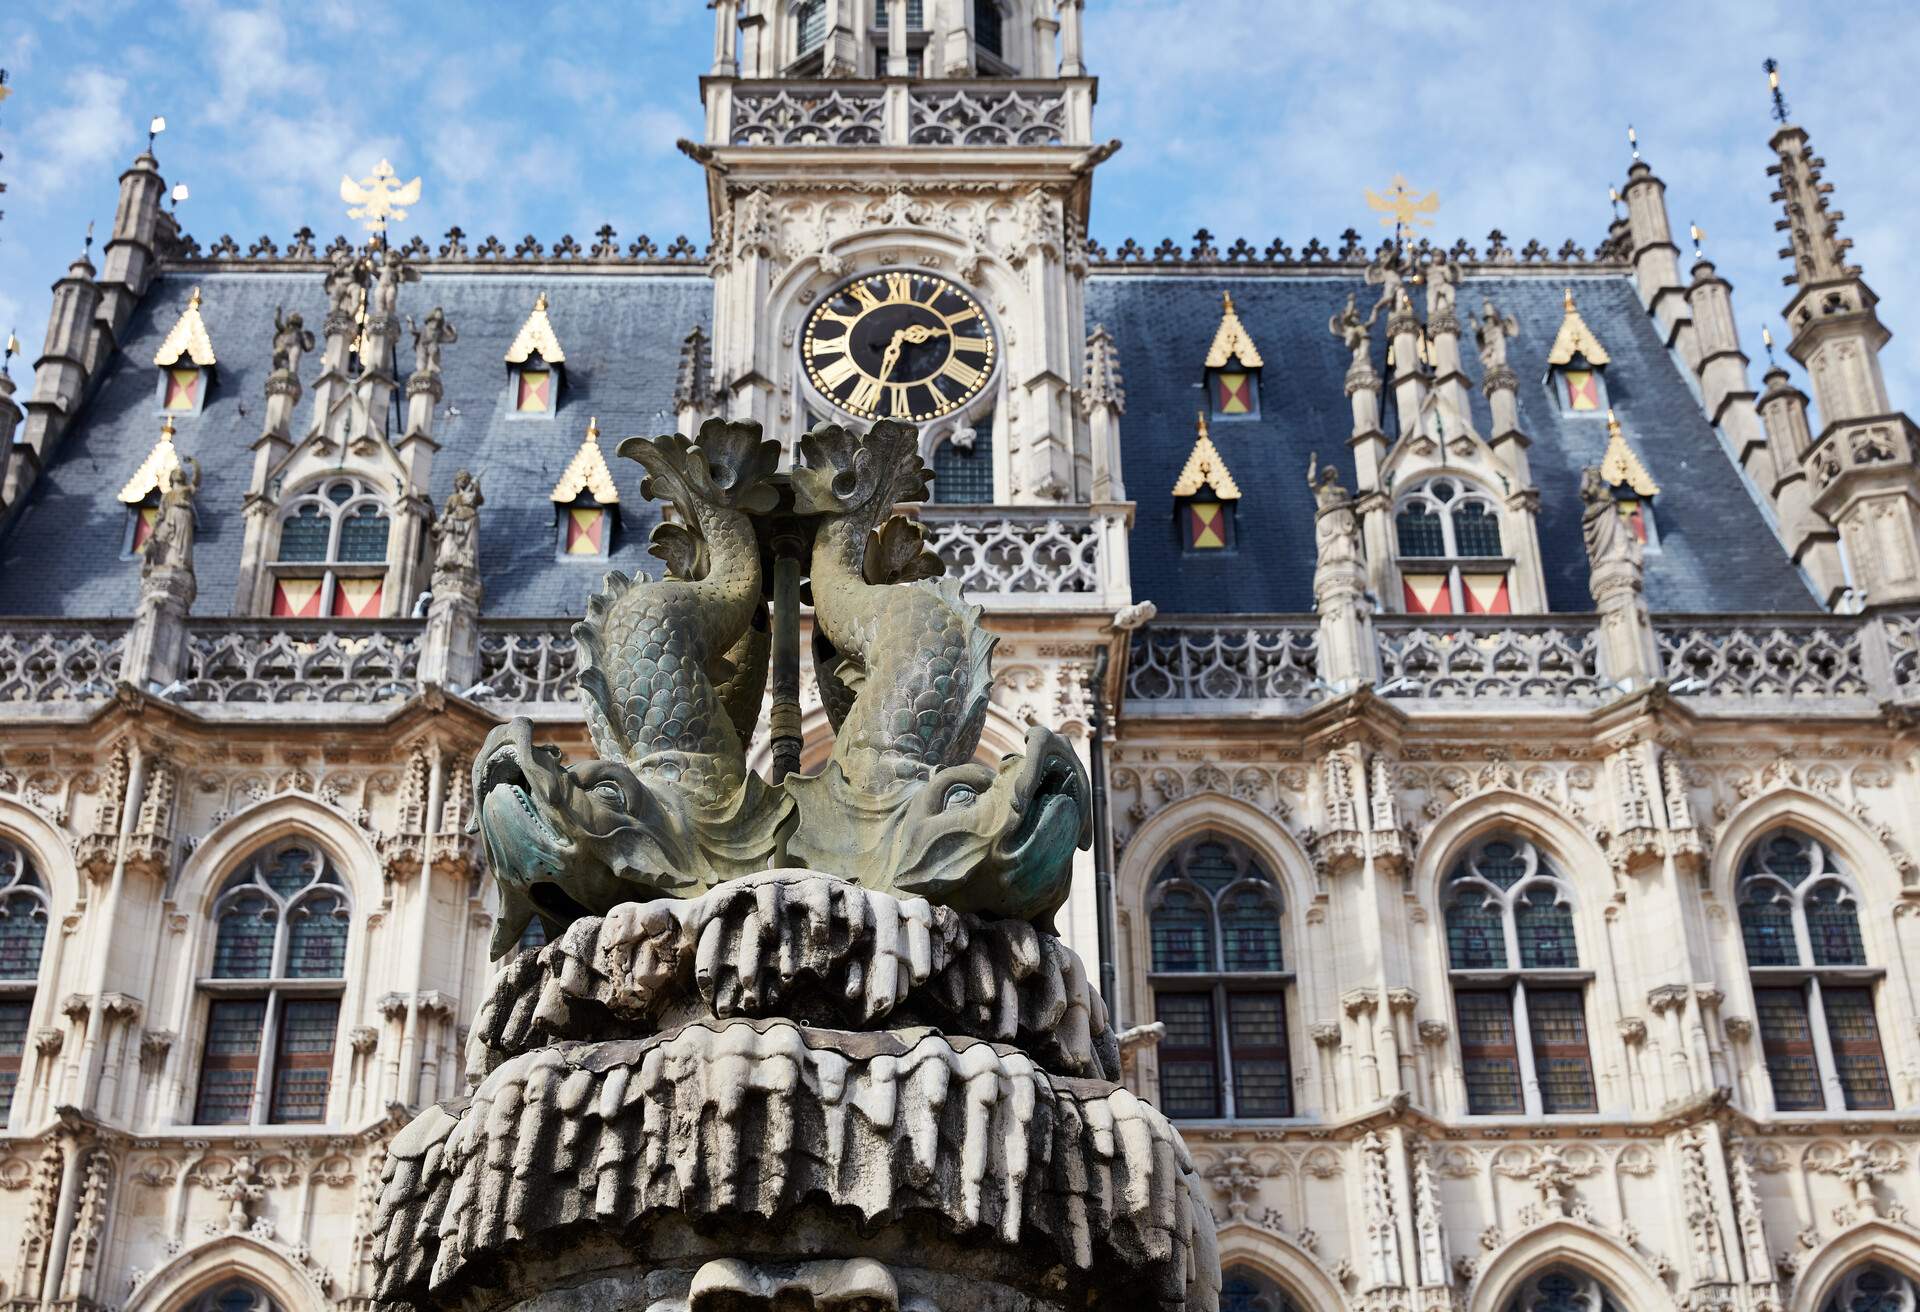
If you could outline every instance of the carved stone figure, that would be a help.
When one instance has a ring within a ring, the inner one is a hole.
[[[1319,565],[1324,568],[1330,564],[1358,563],[1363,559],[1359,524],[1352,508],[1352,497],[1340,482],[1337,469],[1331,464],[1323,468],[1319,466],[1316,452],[1310,458],[1307,482],[1316,499],[1316,541]]]
[[[371,295],[371,318],[383,323],[397,320],[397,309],[399,290],[401,283],[420,281],[421,276],[418,270],[407,262],[399,250],[388,248],[379,269]]]
[[[1390,316],[1411,308],[1411,302],[1406,293],[1398,246],[1390,240],[1384,242],[1366,267],[1364,277],[1368,286],[1379,286],[1381,291],[1369,317],[1368,324],[1384,308]]]
[[[329,318],[345,317],[349,322],[357,309],[360,289],[366,285],[366,268],[364,262],[350,252],[343,251],[336,255],[326,276],[324,285],[329,302]]]
[[[1450,319],[1454,314],[1458,289],[1462,276],[1459,265],[1448,259],[1442,254],[1436,253],[1425,274],[1427,319],[1430,326],[1436,321]]]
[[[415,357],[414,372],[416,377],[437,377],[441,370],[441,351],[444,344],[458,342],[457,330],[447,321],[442,307],[435,307],[427,316],[425,322],[417,326],[409,315],[408,325],[414,341]]]
[[[474,573],[478,568],[478,511],[484,500],[478,476],[465,469],[455,475],[455,485],[431,531],[435,551],[434,572],[436,577],[445,572]]]
[[[169,472],[163,476],[160,504],[153,528],[140,550],[142,579],[147,581],[163,571],[183,575],[189,580],[193,578],[194,504],[201,482],[200,464],[191,457],[182,457],[179,473]]]
[[[1330,318],[1328,331],[1345,345],[1352,357],[1348,372],[1350,376],[1370,369],[1370,331],[1380,309],[1378,302],[1370,314],[1363,319],[1358,312],[1356,295],[1350,293],[1345,308]]]
[[[272,365],[275,370],[297,375],[301,358],[304,353],[313,349],[316,343],[314,334],[305,328],[302,316],[298,313],[283,317],[281,307],[276,307],[275,330],[272,345]]]
[[[1637,569],[1642,561],[1642,546],[1620,515],[1617,503],[1598,466],[1590,466],[1583,470],[1580,491],[1582,503],[1582,531],[1591,569],[1597,570],[1606,565],[1624,561]]]
[[[1491,300],[1486,299],[1476,329],[1476,339],[1484,373],[1488,375],[1507,368],[1507,341],[1518,335],[1519,327],[1515,319],[1500,314]]]

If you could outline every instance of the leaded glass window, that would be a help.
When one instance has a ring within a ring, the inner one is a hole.
[[[975,40],[980,48],[996,57],[1005,58],[1002,14],[998,0],[974,0],[974,12]]]
[[[977,422],[972,430],[974,436],[968,444],[960,445],[950,436],[935,448],[933,459],[934,480],[930,499],[937,504],[992,504],[994,500],[994,480],[992,418],[990,414]]]
[[[1409,613],[1459,614],[1511,612],[1511,600],[1498,509],[1486,495],[1451,477],[1429,479],[1401,497],[1396,508],[1396,547],[1402,576],[1404,609]]]
[[[49,918],[49,900],[46,887],[24,851],[0,838],[0,1133],[4,1133],[21,1072]]]
[[[1516,836],[1497,835],[1474,844],[1455,866],[1447,882],[1445,913],[1448,964],[1455,982],[1455,1001],[1469,1114],[1481,1115],[1582,1113],[1598,1111],[1585,1008],[1585,987],[1575,934],[1573,888],[1529,841]]]
[[[215,1286],[189,1305],[185,1312],[280,1312],[279,1306],[263,1291],[245,1280],[236,1280]]]
[[[1552,1267],[1530,1278],[1506,1308],[1504,1312],[1620,1312],[1620,1306],[1607,1288],[1585,1272],[1569,1267]]]
[[[305,840],[292,838],[260,851],[228,880],[212,911],[216,924],[210,965],[201,987],[209,996],[195,1121],[202,1124],[324,1122],[352,914],[346,890],[322,851]]]
[[[1287,1117],[1293,1115],[1291,1058],[1287,1022],[1286,974],[1281,925],[1283,906],[1278,885],[1244,846],[1220,836],[1203,835],[1184,844],[1163,866],[1149,891],[1149,939],[1157,1018],[1168,1026],[1158,1049],[1161,1108],[1168,1116],[1187,1120],[1226,1117]]]
[[[805,0],[796,10],[797,38],[797,54],[805,54],[817,48],[824,42],[826,27],[826,9],[825,0]]]
[[[1881,972],[1870,966],[1860,922],[1860,896],[1854,882],[1825,844],[1794,829],[1780,829],[1764,836],[1751,848],[1741,867],[1736,898],[1748,964],[1753,976],[1756,1015],[1775,1111],[1890,1109],[1894,1104],[1876,1012],[1874,987]]]
[[[1876,1263],[1859,1266],[1849,1271],[1840,1281],[1834,1291],[1821,1305],[1820,1312],[1915,1312],[1920,1300],[1913,1280],[1906,1275]]]
[[[1297,1312],[1297,1308],[1279,1284],[1263,1273],[1247,1266],[1229,1266],[1223,1271],[1219,1306],[1220,1312]]]
[[[4,1127],[10,1113],[22,1066],[32,1009],[31,999],[10,998],[0,1001],[0,1127]]]
[[[269,569],[271,591],[267,600],[270,613],[285,618],[331,617],[370,618],[381,615],[390,530],[386,498],[360,478],[337,477],[308,488],[287,502],[281,516],[278,547]]]

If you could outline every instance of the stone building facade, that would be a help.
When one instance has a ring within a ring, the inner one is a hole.
[[[1878,370],[1881,328],[1802,128],[1779,127],[1774,174],[1794,275],[1785,323],[1812,400],[1775,366],[1753,387],[1726,283],[1704,259],[1683,272],[1658,176],[1635,160],[1620,188],[1627,207],[1596,246],[1332,242],[1100,248],[1085,235],[1100,161],[1076,0],[719,0],[701,144],[713,222],[706,241],[441,239],[198,243],[175,228],[156,158],[135,158],[99,265],[83,255],[60,278],[29,395],[0,382],[0,1224],[20,1239],[0,1278],[14,1306],[310,1309],[369,1298],[373,1204],[385,1145],[414,1108],[462,1093],[464,1039],[488,975],[493,903],[474,844],[467,762],[491,726],[517,713],[584,754],[569,625],[606,568],[641,569],[656,508],[613,446],[718,413],[757,420],[788,449],[817,421],[911,415],[937,480],[921,518],[1002,639],[985,754],[1015,750],[1029,723],[1059,726],[1094,772],[1100,828],[1060,922],[1126,1025],[1130,1086],[1178,1121],[1215,1196],[1229,1309],[1844,1309],[1911,1308],[1920,1274],[1919,742],[1920,453]],[[824,759],[830,735],[810,679],[799,694],[803,770]]]

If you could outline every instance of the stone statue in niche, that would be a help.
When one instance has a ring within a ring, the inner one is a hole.
[[[1619,512],[1619,506],[1599,467],[1589,465],[1582,472],[1580,489],[1583,537],[1591,569],[1596,570],[1611,563],[1624,562],[1636,568],[1641,566],[1643,558],[1642,545]]]
[[[442,307],[435,307],[427,316],[423,324],[416,325],[409,315],[408,326],[413,338],[415,352],[414,377],[438,377],[441,371],[441,353],[443,345],[458,342],[457,330],[447,321]]]
[[[283,316],[282,307],[276,307],[274,334],[272,342],[272,367],[277,371],[283,371],[297,376],[300,362],[304,353],[313,349],[316,344],[314,334],[305,328],[302,316],[296,312],[289,316]]]
[[[1204,1185],[1166,1118],[1119,1086],[1119,1042],[1083,962],[1050,928],[1091,830],[1089,781],[1072,747],[1043,726],[995,765],[975,762],[991,695],[993,639],[899,502],[924,499],[929,478],[910,425],[815,429],[790,475],[756,423],[708,420],[694,437],[627,438],[618,449],[647,469],[642,492],[675,508],[651,543],[668,568],[659,580],[611,572],[576,629],[581,702],[596,759],[570,764],[521,717],[491,732],[472,766],[477,828],[500,900],[495,975],[469,1035],[470,1101],[426,1109],[391,1144],[377,1214],[377,1299],[426,1311],[550,1306],[554,1297],[671,1312],[767,1307],[1006,1312],[1215,1312],[1220,1266]],[[811,578],[816,669],[836,745],[819,773],[765,779],[745,759],[767,686],[798,688],[799,577]],[[537,916],[545,946],[521,951],[522,930]]]

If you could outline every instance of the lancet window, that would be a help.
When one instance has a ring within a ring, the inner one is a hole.
[[[201,1295],[188,1306],[188,1312],[280,1312],[279,1305],[266,1293],[250,1282],[236,1280],[217,1285]]]
[[[1886,1109],[1894,1104],[1876,1013],[1875,986],[1882,972],[1869,965],[1859,922],[1860,897],[1855,883],[1824,844],[1796,830],[1778,830],[1759,840],[1742,864],[1738,890],[1740,924],[1753,986],[1758,1028],[1776,1111]]]
[[[24,851],[0,838],[0,1129],[4,1129],[20,1075],[49,918],[49,903],[46,887]]]
[[[391,527],[385,499],[362,479],[336,477],[289,500],[281,517],[278,548],[273,566],[270,611],[274,616],[369,618],[381,616]]]
[[[323,1122],[325,1118],[344,980],[351,911],[346,891],[324,855],[314,845],[296,838],[265,849],[229,879],[214,907],[215,937],[200,988],[206,1000],[205,1031],[195,1115],[196,1124]]]
[[[1454,478],[1435,478],[1420,485],[1401,499],[1396,512],[1396,541],[1403,586],[1404,609],[1411,614],[1510,613],[1509,560],[1504,554],[1498,509],[1488,497]]]
[[[1149,897],[1151,972],[1156,1017],[1167,1029],[1158,1049],[1160,1109],[1173,1119],[1288,1117],[1294,1115],[1286,995],[1292,979],[1282,952],[1283,902],[1279,886],[1242,844],[1209,834],[1188,843],[1167,860],[1155,878]]]
[[[1219,1306],[1220,1312],[1298,1312],[1296,1305],[1278,1283],[1258,1270],[1244,1266],[1229,1266],[1223,1271]]]
[[[1915,1282],[1906,1275],[1876,1263],[1863,1265],[1848,1272],[1831,1295],[1821,1306],[1821,1312],[1915,1312],[1917,1303]]]
[[[1582,1271],[1565,1267],[1553,1267],[1529,1279],[1507,1307],[1506,1312],[1622,1312],[1621,1305],[1605,1285]]]
[[[1447,883],[1445,929],[1469,1113],[1474,1115],[1580,1113],[1598,1110],[1586,1020],[1586,987],[1591,974],[1581,969],[1574,928],[1573,889],[1530,841],[1504,834],[1474,844],[1454,868]]]

